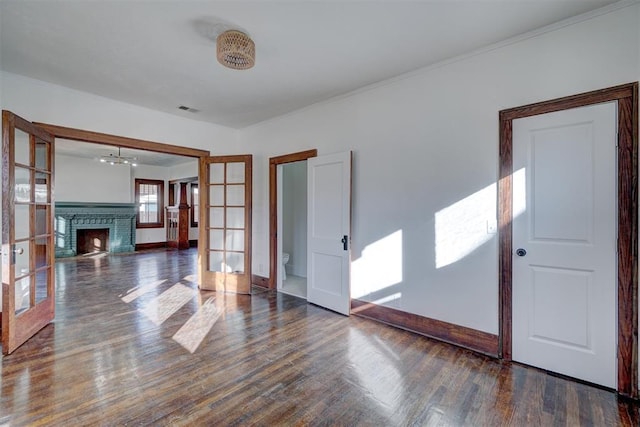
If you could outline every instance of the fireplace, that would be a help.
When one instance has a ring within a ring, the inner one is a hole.
[[[104,228],[102,229],[78,229],[76,233],[77,238],[76,251],[78,255],[106,252],[109,250],[109,228]]]
[[[131,252],[135,251],[135,231],[136,205],[127,203],[92,203],[58,202],[55,206],[55,239],[56,243],[55,254],[57,258],[73,256],[100,250],[112,253]]]

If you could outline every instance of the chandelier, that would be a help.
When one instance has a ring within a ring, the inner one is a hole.
[[[217,59],[223,66],[234,69],[242,70],[252,68],[255,63],[255,45],[252,39],[244,33],[236,30],[229,30],[224,32],[217,37]]]
[[[134,167],[137,166],[137,158],[135,157],[121,156],[121,148],[118,148],[118,154],[116,155],[112,153],[108,155],[104,155],[99,158],[101,163],[106,163],[112,165],[129,165]]]

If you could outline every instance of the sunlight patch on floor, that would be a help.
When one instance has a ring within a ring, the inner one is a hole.
[[[197,275],[193,274],[185,276],[182,280],[194,283],[197,283]]]
[[[146,293],[156,288],[160,285],[166,282],[166,278],[162,280],[158,280],[143,286],[135,287],[129,290],[124,296],[120,295],[122,302],[129,303]]]
[[[190,353],[194,353],[223,312],[221,308],[216,307],[214,303],[214,298],[209,298],[198,310],[176,333],[172,338]]]
[[[140,310],[150,320],[155,324],[159,326],[193,298],[196,293],[195,290],[180,283],[177,283],[149,303],[145,308]]]

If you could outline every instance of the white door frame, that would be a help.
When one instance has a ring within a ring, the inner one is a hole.
[[[638,398],[638,362],[637,358],[638,302],[638,145],[638,82],[610,88],[500,111],[499,115],[500,127],[498,201],[499,253],[499,356],[506,360],[512,360],[512,226],[512,176],[513,170],[512,147],[512,121],[519,118],[617,100],[618,108],[618,265],[618,320],[618,373],[617,392],[634,398]]]

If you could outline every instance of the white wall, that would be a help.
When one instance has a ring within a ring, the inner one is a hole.
[[[634,81],[640,79],[640,5],[632,6],[535,36],[522,38],[482,52],[432,67],[365,90],[242,130],[238,150],[254,153],[254,272],[260,274],[268,263],[268,157],[317,147],[319,155],[348,150],[354,150],[352,238],[353,247],[352,296],[375,301],[410,312],[492,333],[498,333],[497,256],[497,238],[486,233],[486,223],[496,218],[496,184],[498,165],[498,112],[503,109]]]
[[[307,165],[305,161],[282,164],[283,172],[282,176],[283,182],[282,196],[283,200],[282,218],[283,226],[282,234],[283,244],[283,252],[290,253],[290,259],[287,268],[287,273],[307,278]]]
[[[111,165],[104,164],[94,160],[56,154],[55,159],[55,182],[54,192],[56,202],[89,202],[112,203],[133,203],[132,194],[133,184],[129,166]]]

